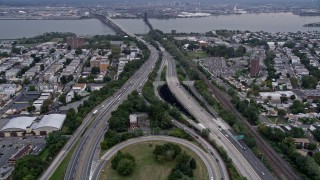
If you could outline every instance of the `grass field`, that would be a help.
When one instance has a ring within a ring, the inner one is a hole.
[[[116,171],[111,168],[111,162],[108,162],[105,168],[100,176],[100,180],[106,180],[104,179],[113,180],[165,180],[169,175],[172,169],[176,165],[176,161],[164,161],[162,162],[156,161],[152,153],[156,144],[163,144],[166,142],[158,141],[149,141],[135,144],[122,149],[122,152],[131,154],[135,157],[136,161],[136,166],[133,173],[129,176],[126,177],[118,175]],[[203,180],[208,179],[208,173],[206,167],[200,158],[193,152],[186,147],[180,146],[186,153],[195,158],[198,167],[194,171],[194,179]]]
[[[197,52],[193,51],[188,51],[187,53],[188,57],[192,58],[190,59],[195,59],[199,58],[199,59],[208,57],[208,56],[205,52],[201,51]]]
[[[65,173],[66,170],[70,160],[71,160],[72,155],[79,142],[79,140],[72,148],[66,156],[61,163],[57,168],[50,178],[50,180],[59,180],[64,179]]]

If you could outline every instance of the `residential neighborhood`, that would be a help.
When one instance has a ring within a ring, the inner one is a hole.
[[[116,81],[128,62],[140,59],[142,51],[133,44],[127,44],[122,41],[110,41],[110,44],[105,49],[95,48],[91,48],[86,39],[82,37],[72,36],[64,39],[60,38],[55,41],[51,41],[42,43],[32,46],[17,45],[17,41],[1,41],[0,46],[0,103],[1,109],[0,138],[3,150],[0,149],[0,152],[7,152],[6,156],[0,157],[0,166],[5,169],[5,175],[10,174],[15,161],[26,153],[39,153],[45,145],[45,141],[44,137],[50,133],[59,130],[63,131],[67,110],[72,108],[76,110],[83,101],[87,100],[91,92],[99,90],[107,83],[112,80]],[[9,147],[6,145],[7,140],[11,142]],[[14,146],[13,150],[6,149],[11,147]]]

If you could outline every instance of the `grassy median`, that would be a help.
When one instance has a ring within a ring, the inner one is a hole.
[[[71,149],[66,156],[62,161],[50,178],[50,180],[59,180],[64,179],[65,173],[67,169],[69,163],[71,159],[75,149],[78,145],[79,143],[79,139],[76,143]]]
[[[106,179],[111,180],[151,180],[149,179],[158,180],[163,180],[167,179],[171,171],[176,165],[176,161],[174,160],[170,161],[166,161],[160,162],[155,159],[153,152],[156,144],[161,145],[166,142],[160,141],[146,141],[148,142],[143,142],[135,144],[128,146],[121,150],[124,153],[128,153],[132,154],[135,158],[136,162],[136,166],[132,174],[126,177],[119,175],[116,171],[111,168],[111,162],[109,161],[101,174],[99,179],[102,180]],[[191,156],[195,158],[198,167],[194,171],[194,179],[200,180],[204,180],[208,179],[208,172],[205,165],[201,159],[192,151],[184,146],[180,146],[182,150]]]

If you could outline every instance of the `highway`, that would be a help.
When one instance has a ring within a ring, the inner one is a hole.
[[[163,58],[167,60],[167,75],[166,77],[168,86],[170,90],[175,96],[182,105],[201,123],[207,128],[210,129],[211,132],[209,137],[215,141],[216,143],[224,148],[228,155],[232,160],[239,173],[249,179],[264,179],[269,180],[274,178],[270,173],[258,159],[253,155],[249,149],[245,148],[244,144],[240,143],[233,138],[233,134],[229,131],[230,127],[224,122],[219,119],[214,117],[203,108],[199,104],[180,84],[176,73],[175,62],[171,55],[165,52]]]
[[[121,89],[116,92],[113,97],[112,97],[107,101],[98,109],[98,113],[96,115],[92,115],[91,118],[92,126],[88,127],[80,142],[80,145],[76,149],[69,164],[67,169],[65,178],[66,180],[79,179],[91,179],[91,175],[93,171],[98,160],[100,148],[100,143],[103,139],[104,134],[108,128],[108,120],[111,116],[111,112],[117,109],[117,108],[127,97],[133,90],[140,89],[147,80],[149,74],[152,70],[157,60],[159,55],[157,50],[153,47],[148,44],[148,48],[151,50],[151,54],[149,60],[143,64],[141,68],[126,82]]]
[[[196,145],[186,140],[169,136],[145,136],[143,137],[130,139],[119,144],[118,144],[107,151],[102,157],[97,165],[97,167],[93,174],[92,179],[96,179],[95,180],[99,179],[100,174],[106,164],[117,152],[125,147],[136,143],[148,141],[165,141],[174,143],[182,145],[188,148],[194,152],[199,156],[206,166],[208,171],[209,176],[208,179],[211,179],[211,177],[214,179],[221,179],[219,174],[215,173],[220,171],[217,171],[217,164],[215,158],[208,153],[205,152],[200,148]]]
[[[181,123],[175,120],[172,120],[172,123],[176,126],[182,129],[190,135],[194,137],[201,145],[207,149],[207,150],[211,155],[217,163],[215,163],[217,171],[215,172],[219,173],[220,177],[215,177],[218,179],[222,179],[226,180],[230,179],[229,176],[228,171],[225,164],[223,160],[217,151],[203,138],[192,129]]]
[[[89,179],[91,168],[95,155],[97,155],[99,151],[98,147],[108,126],[107,119],[109,119],[111,112],[117,108],[127,97],[132,91],[136,89],[141,88],[148,78],[148,75],[152,70],[158,58],[158,52],[155,48],[150,45],[147,45],[151,52],[150,57],[134,74],[113,96],[108,98],[98,106],[91,111],[84,119],[81,125],[71,137],[63,148],[59,153],[51,164],[48,168],[43,174],[40,179],[47,180],[52,175],[55,170],[59,165],[70,150],[76,143],[81,137],[80,145],[77,147],[66,172],[65,179]],[[98,113],[93,116],[93,112],[98,109]],[[89,127],[90,123],[92,125]]]

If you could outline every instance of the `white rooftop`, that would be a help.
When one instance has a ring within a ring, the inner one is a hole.
[[[26,130],[27,127],[31,125],[36,118],[37,117],[18,117],[14,118],[10,120],[9,121],[1,130],[1,131],[8,130]]]
[[[44,115],[43,117],[35,128],[36,129],[44,127],[52,127],[57,129],[61,129],[62,126],[66,117],[66,115],[62,114],[50,114],[48,115]]]

